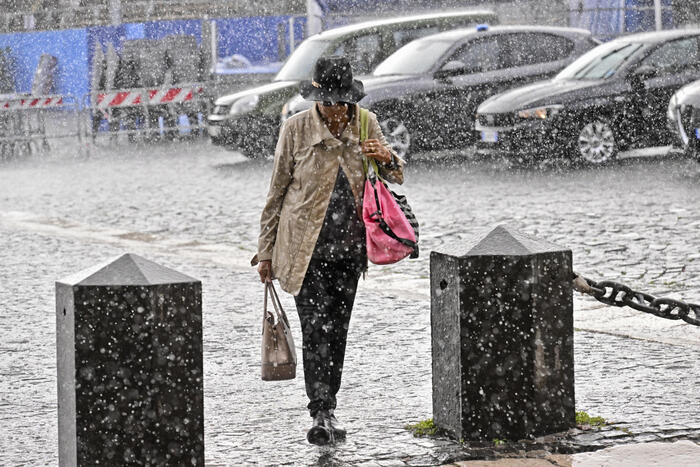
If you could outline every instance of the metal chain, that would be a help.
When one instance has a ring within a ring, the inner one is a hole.
[[[652,295],[634,290],[623,284],[611,281],[596,282],[580,275],[574,273],[573,288],[579,292],[590,295],[606,305],[621,307],[627,306],[639,311],[652,314],[663,318],[675,320],[679,319],[696,326],[700,326],[700,304],[686,303],[682,301],[669,298],[657,298]]]

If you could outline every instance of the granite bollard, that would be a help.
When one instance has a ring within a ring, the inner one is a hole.
[[[501,439],[516,440],[565,430],[575,425],[573,338],[572,251],[550,243],[523,235],[505,226],[500,226],[453,254],[432,252],[430,260],[431,280],[431,315],[433,386],[433,416],[435,424],[458,439],[481,440]]]
[[[59,462],[60,466],[133,465],[161,465],[204,466],[202,313],[200,281],[132,254],[126,254],[116,259],[56,282]]]

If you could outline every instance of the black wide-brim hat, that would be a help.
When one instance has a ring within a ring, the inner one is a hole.
[[[365,96],[364,87],[363,83],[359,80],[353,79],[352,69],[348,60],[344,57],[334,57],[320,57],[315,64],[312,81],[304,82],[300,85],[300,94],[304,99],[312,101],[320,101],[336,103],[341,102],[356,103]]]

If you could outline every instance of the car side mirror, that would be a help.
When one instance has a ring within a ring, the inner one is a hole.
[[[437,79],[443,79],[447,77],[463,74],[467,72],[467,67],[462,61],[456,60],[452,60],[444,64],[439,70],[435,72],[434,77]]]
[[[456,60],[451,60],[446,63],[441,67],[441,71],[451,71],[462,70],[466,68],[466,66],[462,61]]]
[[[635,79],[642,82],[646,80],[654,77],[658,75],[658,69],[650,65],[643,65],[634,70],[631,76]]]

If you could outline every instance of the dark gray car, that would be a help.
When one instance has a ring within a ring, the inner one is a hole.
[[[619,151],[655,146],[662,146],[670,143],[666,125],[666,114],[671,96],[683,86],[700,78],[700,29],[681,29],[628,35],[600,45],[573,63],[553,79],[510,90],[492,97],[479,106],[477,127],[480,137],[479,146],[482,152],[501,154],[526,164],[543,158],[566,156],[575,161],[590,164],[605,164],[614,159]]]
[[[359,104],[377,113],[385,135],[396,151],[404,158],[412,151],[433,150],[464,146],[474,143],[474,116],[478,105],[491,95],[510,88],[554,75],[582,54],[599,44],[588,31],[580,29],[538,26],[499,26],[490,28],[482,27],[456,30],[433,35],[411,42],[393,54],[377,67],[372,76],[363,80],[367,95]],[[287,116],[310,107],[309,103],[297,96],[287,104]]]

